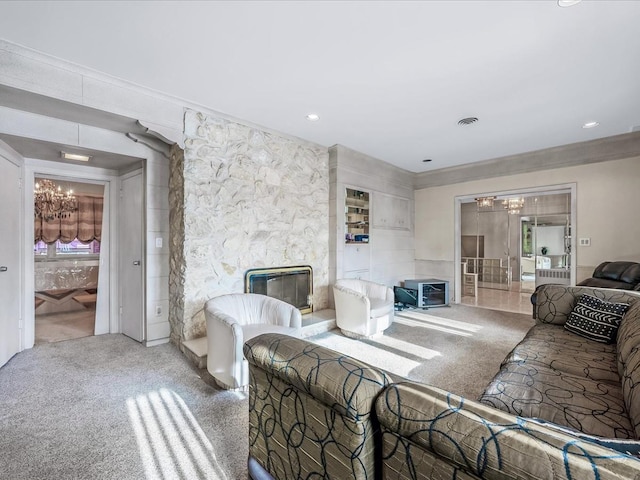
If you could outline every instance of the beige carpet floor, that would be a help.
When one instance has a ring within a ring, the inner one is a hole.
[[[246,478],[246,460],[248,453],[247,399],[245,395],[217,390],[204,383],[200,374],[173,345],[167,344],[147,348],[123,335],[100,335],[60,342],[43,344],[19,353],[0,369],[0,478],[10,480],[62,480],[197,479],[233,480]]]
[[[199,479],[234,480],[247,478],[246,463],[248,452],[248,404],[246,395],[212,388],[202,380],[202,372],[193,367],[174,346],[168,344],[147,348],[122,335],[100,335],[62,342],[42,344],[14,356],[0,371],[0,477],[13,480],[68,479]],[[502,358],[522,337],[533,321],[527,316],[456,305],[449,308],[402,312],[381,338],[359,342],[347,338],[334,331],[315,336],[310,339],[383,368],[395,375],[430,383],[475,399],[496,371]]]
[[[450,307],[406,310],[396,313],[394,323],[381,336],[366,340],[356,340],[343,336],[336,330],[313,336],[310,340],[367,362],[396,376],[433,385],[472,399],[477,399],[497,371],[502,360],[524,336],[534,322],[530,315],[498,311],[461,305],[454,305]]]

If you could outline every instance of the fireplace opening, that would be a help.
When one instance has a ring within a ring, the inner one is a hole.
[[[312,300],[313,284],[312,266],[303,266],[282,267],[274,268],[261,268],[248,270],[245,275],[245,292],[261,294],[278,299],[290,304],[299,309],[302,314],[311,313],[313,310]]]

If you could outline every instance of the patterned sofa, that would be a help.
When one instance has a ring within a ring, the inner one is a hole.
[[[499,371],[480,398],[480,402],[516,415],[539,419],[557,427],[604,439],[639,440],[640,433],[640,296],[637,292],[589,287],[570,287],[558,285],[543,285],[538,289],[534,309],[536,324],[504,360]],[[578,334],[566,329],[565,325],[578,301],[584,294],[610,302],[631,304],[622,317],[619,328],[612,343],[605,343],[606,339],[598,336],[598,332],[584,329]],[[601,340],[595,341],[583,335]]]
[[[388,374],[350,357],[304,340],[277,334],[264,334],[248,341],[244,348],[250,371],[249,406],[249,474],[251,479],[395,479],[571,479],[640,479],[640,460],[631,456],[557,429],[427,385],[406,381],[398,383]]]

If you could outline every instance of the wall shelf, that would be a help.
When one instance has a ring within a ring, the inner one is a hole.
[[[345,200],[345,243],[349,244],[354,243],[368,243],[369,239],[369,203],[370,197],[369,193],[355,189],[347,188]]]

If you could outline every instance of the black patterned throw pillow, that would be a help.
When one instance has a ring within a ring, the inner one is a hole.
[[[614,303],[605,301],[586,294],[581,296],[578,302],[571,312],[568,319],[565,324],[565,328],[574,333],[595,341],[603,343],[614,343],[616,340],[617,333],[621,320],[629,305],[624,303]]]

